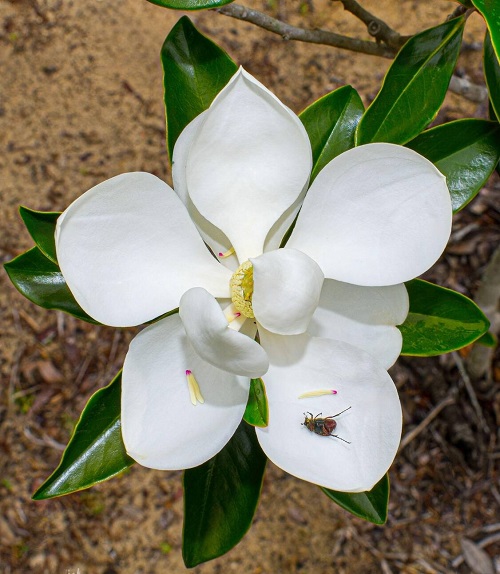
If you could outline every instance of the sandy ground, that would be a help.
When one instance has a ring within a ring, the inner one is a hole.
[[[158,54],[164,38],[181,14],[150,5],[145,1],[0,0],[0,199],[3,205],[0,236],[1,261],[7,261],[32,245],[16,211],[21,204],[40,210],[62,210],[76,197],[100,181],[126,171],[145,170],[169,180],[162,99],[162,77]],[[156,472],[136,466],[125,475],[81,493],[46,502],[31,502],[30,495],[56,466],[80,412],[91,394],[108,382],[120,366],[134,331],[90,326],[63,315],[38,309],[20,296],[1,273],[0,304],[2,318],[0,416],[0,572],[87,574],[178,573],[186,571],[181,559],[182,495],[181,474]],[[401,453],[391,473],[392,485],[389,524],[380,528],[354,518],[331,503],[315,486],[295,480],[270,464],[254,525],[242,542],[225,557],[193,569],[195,573],[238,572],[261,574],[281,572],[402,573],[472,571],[452,561],[461,554],[461,538],[482,541],[491,558],[499,551],[498,437],[495,431],[500,411],[496,369],[476,392],[492,433],[480,431],[452,357],[430,360],[402,360],[392,373],[401,393],[405,416],[405,433],[413,429],[454,386],[460,390],[456,404],[446,409]],[[375,96],[389,61],[316,46],[287,42],[251,26],[207,12],[192,14],[192,21],[297,112],[328,91],[350,82],[368,104]],[[498,180],[494,178],[475,203],[456,218],[456,232],[447,253],[428,277],[473,296],[499,233]],[[456,6],[449,1],[377,0],[363,3],[405,35],[441,22]],[[318,1],[305,17],[306,25],[367,37],[364,27],[344,13],[339,3]],[[485,108],[450,95],[439,117],[448,120],[466,116],[485,117]],[[300,4],[292,1],[252,5],[299,24]],[[480,83],[480,54],[468,51],[460,60],[459,73]],[[468,24],[467,41],[480,40],[484,28],[476,14]]]

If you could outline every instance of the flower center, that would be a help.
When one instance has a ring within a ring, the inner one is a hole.
[[[230,280],[231,299],[236,309],[243,315],[248,318],[254,318],[254,314],[252,306],[252,298],[254,286],[253,279],[253,267],[250,261],[246,261],[235,271]]]

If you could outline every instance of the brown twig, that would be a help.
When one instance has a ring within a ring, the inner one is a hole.
[[[399,38],[400,44],[396,47],[385,44],[362,40],[319,29],[310,30],[294,26],[272,17],[262,12],[234,3],[215,9],[218,13],[240,20],[248,22],[268,31],[281,36],[285,40],[291,40],[330,46],[359,53],[392,59],[396,56],[397,49],[411,37],[404,37],[393,31]],[[487,93],[486,89],[454,75],[450,83],[449,90],[473,102],[482,103],[486,101]],[[383,34],[390,34],[386,29]],[[394,35],[392,41],[397,41]],[[388,30],[393,30],[388,26]]]
[[[16,384],[19,378],[20,365],[21,359],[26,347],[24,343],[21,343],[16,351],[13,362],[12,368],[9,379],[7,403],[7,417],[10,417],[13,413],[15,397],[15,392]]]
[[[482,549],[491,544],[496,543],[500,541],[500,534],[494,534],[487,537],[476,543],[477,546]],[[465,561],[464,558],[463,553],[458,556],[452,561],[452,567],[457,568]]]
[[[452,355],[456,364],[469,397],[479,423],[482,429],[486,433],[490,433],[490,429],[483,414],[481,407],[479,403],[470,378],[459,354],[455,350]]]
[[[224,15],[251,23],[259,27],[281,36],[286,40],[292,40],[327,45],[351,51],[388,58],[393,58],[395,54],[396,50],[374,42],[361,40],[349,37],[323,30],[309,30],[293,26],[261,12],[238,4],[232,3],[216,9],[216,11]]]
[[[367,27],[368,33],[375,38],[379,42],[383,42],[388,46],[395,49],[399,49],[409,38],[409,36],[403,37],[398,32],[393,29],[385,22],[371,13],[360,5],[356,0],[339,0],[343,5],[345,10],[346,10],[363,22]]]
[[[58,451],[65,451],[66,446],[60,443],[48,435],[42,432],[42,438],[36,437],[28,427],[23,428],[23,433],[27,439],[35,445],[40,446],[49,447]]]
[[[460,4],[454,10],[446,19],[448,21],[455,18],[463,15],[467,13],[468,9],[468,8]]]
[[[479,287],[475,297],[475,302],[483,311],[490,321],[491,325],[490,330],[495,334],[500,333],[500,314],[498,311],[498,306],[500,299],[500,247],[498,247],[491,258],[485,270]],[[485,346],[475,344],[466,362],[467,371],[473,379],[477,380],[485,374],[490,366],[493,355],[493,350]]]
[[[486,88],[487,87],[475,84],[464,78],[454,75],[451,79],[449,86],[450,91],[454,93],[462,96],[470,101],[477,103],[482,103],[487,102],[488,93]]]
[[[401,451],[425,429],[430,423],[433,419],[437,417],[440,412],[446,407],[454,403],[455,399],[456,392],[450,392],[443,400],[434,407],[424,420],[420,422],[417,426],[405,435],[400,444],[399,451]]]

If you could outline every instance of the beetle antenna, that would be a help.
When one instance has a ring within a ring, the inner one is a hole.
[[[329,435],[332,437],[337,438],[348,444],[351,444],[351,442],[346,440],[341,437],[337,435]]]
[[[338,413],[327,418],[333,418],[339,416],[341,414],[342,414],[352,408],[350,405],[349,407]]]

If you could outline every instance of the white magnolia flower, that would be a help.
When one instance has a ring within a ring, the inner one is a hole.
[[[396,326],[405,320],[409,302],[403,282],[421,274],[438,259],[450,234],[451,202],[444,178],[432,164],[412,150],[389,144],[370,144],[353,149],[332,160],[320,173],[305,196],[312,165],[311,145],[300,119],[249,74],[240,69],[207,110],[187,126],[175,146],[173,168],[174,190],[150,173],[125,173],[95,186],[74,202],[59,218],[56,233],[57,256],[64,277],[80,306],[97,321],[114,326],[139,325],[178,307],[179,311],[145,328],[133,339],[125,361],[122,382],[122,432],[128,453],[142,465],[160,469],[182,469],[197,466],[215,455],[229,440],[243,417],[251,378],[263,376],[269,400],[270,426],[257,430],[260,445],[272,461],[294,475],[329,488],[353,492],[371,489],[387,470],[395,456],[401,433],[401,410],[396,389],[386,370],[401,352],[401,336]],[[326,428],[333,436],[320,436],[301,423],[321,413],[324,418],[338,414],[336,430]],[[302,206],[292,235],[284,248],[279,249],[280,241]],[[227,255],[218,262],[203,242],[216,254]],[[254,340],[257,328],[261,344]]]

